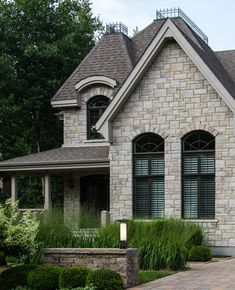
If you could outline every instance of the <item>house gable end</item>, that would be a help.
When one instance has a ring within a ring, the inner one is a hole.
[[[150,44],[141,58],[133,70],[122,86],[110,105],[95,126],[108,141],[112,141],[111,132],[111,128],[110,124],[115,118],[117,114],[133,91],[136,86],[142,78],[144,74],[155,58],[164,45],[166,41],[170,39],[174,39],[190,58],[195,65],[214,88],[233,112],[235,109],[235,101],[233,97],[223,85],[216,76],[202,59],[182,33],[170,19],[167,19],[153,40]]]

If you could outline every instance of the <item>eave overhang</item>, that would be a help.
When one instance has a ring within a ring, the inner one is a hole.
[[[33,171],[57,170],[69,170],[97,168],[109,168],[109,159],[103,159],[101,160],[92,160],[80,161],[50,162],[46,162],[24,163],[13,164],[1,165],[0,167],[0,172],[4,172]]]
[[[216,76],[198,54],[186,39],[180,31],[172,21],[168,18],[162,26],[161,28],[142,56],[139,61],[126,80],[109,106],[103,114],[99,120],[96,125],[96,129],[103,135],[108,142],[112,142],[112,131],[111,124],[122,107],[139,82],[142,78],[154,59],[161,49],[165,42],[169,39],[174,39],[191,59],[204,76],[210,83],[228,106],[234,113],[235,109],[235,100],[228,91],[222,84]]]

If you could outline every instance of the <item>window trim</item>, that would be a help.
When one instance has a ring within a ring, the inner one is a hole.
[[[107,101],[107,106],[99,117],[100,118],[101,116],[107,108],[109,104],[110,100],[107,96],[101,95],[98,95],[94,96],[87,101],[86,108],[86,120],[87,136],[87,140],[91,141],[94,140],[101,140],[101,142],[104,138],[101,134],[96,131],[97,134],[99,134],[99,136],[92,137],[92,131],[91,133],[92,128],[91,123],[91,118],[90,113],[92,109],[93,108],[89,108],[90,103],[91,103],[97,100],[102,99],[103,101]],[[99,120],[98,118],[97,122]],[[104,108],[99,108],[102,109]]]
[[[212,221],[215,220],[215,204],[216,184],[216,179],[215,181],[216,173],[216,160],[215,156],[216,152],[215,140],[215,136],[209,132],[204,130],[195,130],[190,132],[189,132],[182,137],[181,140],[181,218],[187,220],[208,220]],[[184,217],[184,208],[185,210],[184,204],[185,206],[184,199],[184,178],[188,176],[193,176],[197,177],[199,186],[197,192],[197,217]],[[212,173],[202,173],[197,170],[197,173],[184,173],[184,156],[192,154],[196,154],[197,156],[198,162],[197,167],[200,168],[201,160],[201,156],[205,153],[214,153],[214,172]],[[210,218],[211,217],[202,217],[202,206],[201,201],[202,197],[201,184],[202,178],[205,176],[213,177],[214,185],[214,205],[213,203],[214,211],[214,216]],[[201,133],[199,132],[203,132],[207,134],[212,137],[213,137],[214,141],[214,149],[196,150],[184,150],[184,144],[185,140],[188,136],[193,134],[196,133]]]
[[[153,180],[162,179],[163,177],[164,193],[163,191],[164,197],[164,207],[163,212],[164,212],[162,217],[164,217],[165,213],[165,147],[163,151],[157,152],[136,152],[135,148],[137,140],[145,135],[147,135],[151,134],[159,137],[162,141],[164,146],[165,146],[165,142],[164,138],[159,135],[155,133],[149,132],[138,135],[136,138],[133,139],[132,144],[132,169],[133,183],[132,181],[133,187],[132,185],[133,191],[133,199],[132,197],[133,205],[133,216],[138,219],[145,218],[143,219],[161,218],[159,217],[154,217],[151,212],[152,210],[152,205],[151,201],[152,197],[152,182]],[[136,180],[140,180],[143,179],[147,181],[148,185],[148,210],[147,208],[148,216],[146,217],[136,216]],[[144,175],[136,175],[135,172],[136,161],[136,157],[140,157],[141,155],[142,157],[146,156],[148,160],[148,174]],[[153,156],[158,156],[162,155],[163,156],[164,166],[164,173],[162,174],[151,174],[151,168],[152,170],[151,161]]]

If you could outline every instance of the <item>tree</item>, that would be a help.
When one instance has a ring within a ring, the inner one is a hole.
[[[94,35],[102,26],[98,18],[92,16],[89,0],[7,0],[0,0],[0,95],[1,99],[0,114],[0,150],[3,159],[41,151],[61,146],[61,128],[60,121],[55,117],[54,112],[50,104],[50,99],[60,86],[94,45]]]

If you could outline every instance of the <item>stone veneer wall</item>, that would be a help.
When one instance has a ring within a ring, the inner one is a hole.
[[[108,97],[111,100],[113,96],[113,89],[106,86],[97,86],[95,87],[91,87],[84,90],[81,94],[81,109],[68,109],[63,112],[64,118],[63,117],[64,123],[64,145],[68,146],[72,146],[77,145],[83,143],[83,141],[87,140],[87,103],[92,97],[100,95]]]
[[[48,249],[44,249],[44,263],[46,264],[64,266],[82,266],[87,267],[91,269],[104,268],[110,269],[117,272],[122,276],[126,288],[127,287],[132,287],[138,284],[138,264],[137,249],[109,249],[93,248],[95,249],[87,248],[82,249],[74,248],[50,248]]]
[[[161,135],[165,140],[165,216],[181,217],[181,138],[190,131],[199,129],[211,132],[216,138],[216,191],[215,220],[198,220],[205,226],[210,246],[221,246],[230,247],[235,246],[235,154],[234,117],[232,112],[194,64],[177,43],[172,41],[165,46],[155,60],[112,124],[113,128],[113,142],[110,148],[110,198],[112,219],[127,218],[132,217],[132,197],[133,193],[132,186],[132,140],[141,133],[152,132]]]
[[[80,177],[85,176],[97,174],[108,174],[110,170],[103,168],[99,168],[101,169],[93,169],[80,171],[80,173],[70,173],[69,175],[65,175],[64,178],[64,217],[66,225],[72,230],[75,231],[79,230],[79,224],[80,202],[80,194],[81,196],[80,187]],[[71,182],[73,185],[73,187],[71,187]]]

